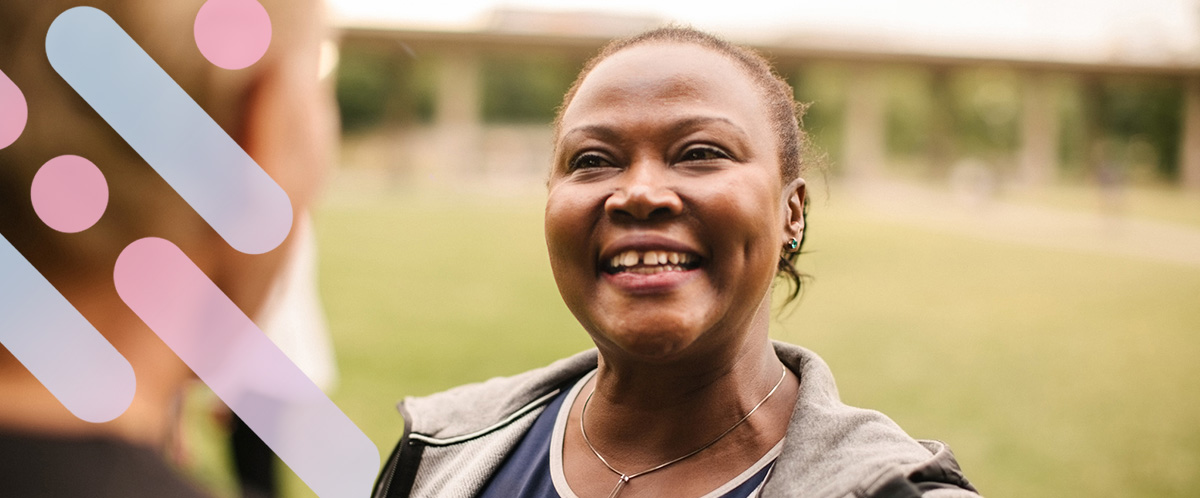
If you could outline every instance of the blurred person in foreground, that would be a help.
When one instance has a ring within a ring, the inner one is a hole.
[[[805,234],[805,140],[791,89],[757,53],[689,28],[665,28],[611,43],[586,65],[558,110],[544,230],[552,269],[562,298],[598,348],[514,377],[500,378],[401,403],[405,432],[381,474],[375,496],[588,497],[978,497],[944,443],[914,440],[885,415],[841,404],[829,367],[812,351],[768,339],[773,280],[790,281],[795,299],[802,279],[794,265]]]
[[[0,348],[0,496],[189,497],[206,495],[172,469],[165,456],[177,436],[180,393],[195,379],[189,368],[118,298],[113,281],[113,266],[122,248],[141,237],[161,237],[177,245],[249,316],[258,316],[298,238],[295,229],[282,246],[262,255],[239,254],[217,235],[49,65],[44,47],[49,26],[62,11],[84,5],[98,8],[113,18],[288,194],[298,219],[303,217],[314,196],[329,158],[334,137],[331,97],[318,78],[319,45],[324,38],[323,7],[319,0],[261,0],[272,22],[272,41],[262,60],[236,72],[216,67],[201,56],[191,32],[203,0],[152,2],[128,0],[43,0],[0,2],[0,67],[24,93],[29,109],[28,124],[15,144],[0,151],[0,232],[130,361],[136,377],[136,393],[129,409],[111,422],[95,424],[75,418],[6,350]],[[30,203],[30,184],[37,169],[49,159],[66,154],[80,155],[97,165],[107,180],[110,196],[105,214],[95,226],[75,234],[58,233],[41,223]],[[172,116],[146,116],[168,126]]]

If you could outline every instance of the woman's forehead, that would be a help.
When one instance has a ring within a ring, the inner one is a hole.
[[[563,132],[580,120],[586,121],[597,114],[611,114],[623,109],[649,109],[687,106],[715,111],[738,121],[746,121],[743,126],[753,129],[769,125],[760,91],[742,67],[729,57],[712,49],[694,44],[674,43],[648,43],[627,48],[612,55],[597,64],[584,80],[563,114]]]

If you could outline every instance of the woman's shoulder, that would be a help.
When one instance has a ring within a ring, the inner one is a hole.
[[[933,489],[960,490],[963,494],[945,496],[975,496],[947,446],[937,441],[918,441],[910,436],[887,416],[877,411],[849,406],[840,400],[832,372],[822,359],[813,352],[798,346],[776,342],[776,351],[781,360],[800,376],[801,386],[783,449],[768,488],[820,490],[811,496],[921,496],[920,492]],[[892,494],[891,488],[911,485],[916,494]]]
[[[432,437],[441,438],[461,436],[489,427],[521,413],[530,406],[539,406],[538,401],[552,397],[562,385],[595,368],[597,364],[597,351],[590,350],[554,362],[550,365],[511,376],[493,378],[482,382],[463,385],[427,396],[406,398],[397,406],[411,427],[411,431]]]

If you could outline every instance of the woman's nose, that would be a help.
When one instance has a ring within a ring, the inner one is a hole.
[[[660,217],[668,217],[680,214],[683,209],[682,201],[678,195],[667,183],[665,165],[634,164],[622,174],[623,178],[620,187],[605,201],[605,211],[610,216],[627,216],[637,220],[647,220]]]

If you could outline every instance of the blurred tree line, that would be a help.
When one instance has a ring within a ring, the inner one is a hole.
[[[337,76],[336,92],[344,133],[358,133],[382,126],[429,124],[433,119],[436,88],[436,65],[439,61],[437,55],[419,56],[407,50],[382,50],[377,47],[349,47],[342,48]],[[480,60],[482,90],[480,116],[484,123],[549,123],[584,60],[555,54],[512,53],[484,53]]]
[[[1022,88],[1019,71],[1004,68],[934,69],[915,67],[891,67],[884,70],[887,128],[887,151],[893,162],[901,165],[914,175],[943,177],[949,161],[931,161],[929,157],[948,153],[937,148],[948,148],[950,157],[979,159],[1002,176],[1014,174],[1021,140]],[[1103,147],[1103,157],[1121,170],[1127,180],[1139,182],[1173,182],[1177,180],[1183,115],[1183,81],[1171,77],[1052,74],[1051,79],[1058,123],[1058,176],[1075,181],[1092,179],[1098,172],[1097,148]],[[817,143],[832,155],[835,169],[843,137],[842,120],[847,97],[845,90],[851,72],[835,64],[816,64],[801,68],[789,68],[788,74],[800,101],[812,103],[804,121]]]
[[[943,179],[955,161],[968,158],[984,163],[1001,179],[1014,175],[1021,140],[1022,74],[1006,67],[940,68],[881,65],[886,112],[887,154],[897,173]],[[1137,182],[1176,182],[1182,129],[1183,82],[1168,76],[1082,75],[1064,74],[1050,75],[1058,126],[1058,176],[1069,181],[1094,181],[1102,160],[1119,172],[1125,180]],[[337,96],[344,134],[368,133],[379,127],[418,126],[430,123],[434,116],[437,54],[416,54],[401,45],[386,46],[345,44],[342,48],[337,76]],[[567,55],[496,51],[481,54],[481,120],[485,123],[549,123],[584,59]],[[818,63],[779,68],[795,89],[797,100],[812,103],[803,121],[817,145],[830,155],[835,175],[844,134],[842,127],[850,71],[842,64]]]

